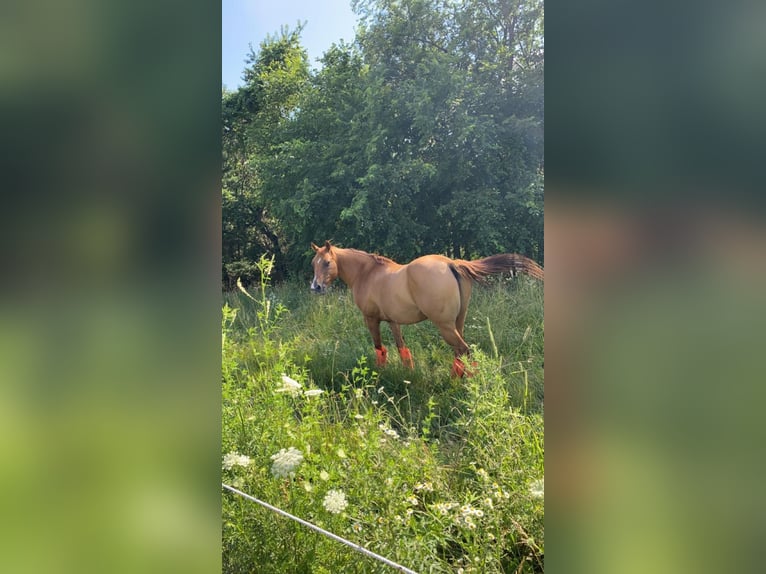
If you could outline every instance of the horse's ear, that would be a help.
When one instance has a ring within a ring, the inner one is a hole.
[[[324,247],[328,249],[332,248],[331,247],[331,243],[330,240],[326,240]]]
[[[311,243],[311,247],[315,252],[319,250],[320,248],[312,242]]]

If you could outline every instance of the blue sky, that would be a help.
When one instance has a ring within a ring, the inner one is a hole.
[[[228,89],[235,89],[242,84],[241,77],[250,43],[257,50],[260,43],[267,35],[277,33],[284,24],[294,29],[298,21],[307,21],[301,37],[302,44],[307,50],[311,67],[318,67],[317,59],[334,43],[342,39],[348,42],[353,41],[355,34],[356,18],[351,9],[349,0],[222,0],[222,82]]]

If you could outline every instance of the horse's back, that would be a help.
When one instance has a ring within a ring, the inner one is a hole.
[[[425,282],[442,281],[449,284],[455,282],[454,275],[450,267],[452,260],[442,255],[435,254],[422,256],[409,263],[406,268],[409,277],[416,282]],[[452,277],[452,281],[444,281]]]

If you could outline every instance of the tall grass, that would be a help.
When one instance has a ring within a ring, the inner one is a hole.
[[[223,429],[224,481],[419,572],[535,572],[543,569],[544,543],[542,481],[544,474],[543,411],[543,331],[541,286],[522,278],[475,291],[464,330],[477,364],[473,378],[453,379],[448,375],[453,353],[429,322],[403,328],[415,360],[415,370],[404,369],[393,351],[385,368],[373,368],[372,343],[361,316],[346,289],[338,288],[324,297],[310,294],[306,285],[290,284],[269,287],[266,280],[249,297],[241,292],[226,293],[223,314]],[[233,572],[384,572],[389,570],[341,545],[227,492],[223,507],[224,571]],[[293,447],[303,458],[283,477],[280,451]],[[339,508],[326,501],[329,491],[343,492],[347,506]],[[384,327],[384,343],[393,348],[390,332]]]

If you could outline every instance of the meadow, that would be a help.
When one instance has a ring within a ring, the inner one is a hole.
[[[270,260],[260,260],[261,282],[243,291],[224,292],[222,319],[222,481],[419,573],[461,573],[542,572],[544,563],[543,285],[525,277],[499,279],[475,289],[466,321],[465,338],[472,345],[473,377],[450,378],[452,351],[428,321],[402,329],[415,361],[414,371],[403,366],[394,350],[384,368],[375,367],[371,338],[349,293],[339,282],[328,295],[312,295],[307,282],[270,285]],[[354,573],[391,572],[395,570],[228,491],[223,491],[223,572]],[[387,325],[382,326],[384,345],[396,349]]]

